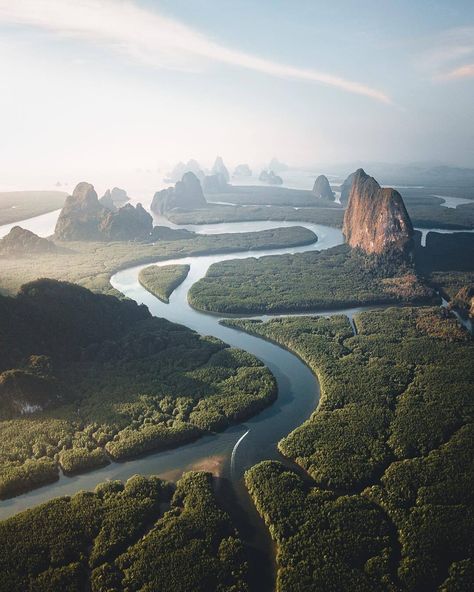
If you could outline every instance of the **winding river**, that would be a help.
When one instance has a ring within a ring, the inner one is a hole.
[[[210,265],[217,262],[237,258],[260,257],[271,254],[284,254],[326,249],[342,243],[342,233],[334,228],[301,222],[262,221],[191,226],[179,226],[203,234],[256,231],[285,226],[303,226],[313,231],[318,237],[318,242],[305,246],[270,250],[237,252],[220,255],[189,257],[157,262],[161,266],[176,262],[190,264],[190,271],[186,279],[173,293],[168,304],[163,303],[145,290],[138,282],[138,271],[150,263],[132,267],[117,273],[111,278],[112,285],[126,296],[146,305],[153,314],[184,325],[204,335],[212,335],[235,347],[243,349],[255,355],[271,370],[278,384],[278,398],[273,404],[252,418],[219,433],[206,436],[188,445],[121,463],[114,463],[92,472],[71,477],[61,476],[57,482],[0,503],[0,518],[4,518],[17,512],[61,495],[70,495],[82,489],[91,489],[106,479],[126,479],[136,473],[147,475],[154,474],[164,478],[175,480],[186,470],[199,469],[208,470],[231,481],[236,496],[246,515],[246,521],[253,526],[252,543],[263,551],[270,543],[268,534],[247,496],[242,479],[245,470],[261,460],[276,459],[289,463],[279,453],[276,446],[278,441],[306,420],[314,410],[319,398],[319,383],[308,367],[295,355],[277,345],[219,324],[220,316],[194,310],[188,305],[187,294],[191,286],[205,275]],[[17,223],[44,236],[52,234],[58,211],[26,221]],[[323,311],[324,316],[344,313],[351,318],[361,307],[341,310]],[[0,227],[0,237],[9,231],[9,226]],[[164,219],[158,219],[155,223],[164,224]],[[257,318],[271,318],[265,315]],[[170,227],[178,227],[167,222]]]

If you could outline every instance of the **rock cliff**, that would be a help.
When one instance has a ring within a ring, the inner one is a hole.
[[[193,172],[201,182],[204,177],[204,173],[199,164],[196,160],[190,159],[187,163],[179,162],[167,176],[165,180],[167,182],[175,183],[182,179],[183,175],[188,172]]]
[[[64,241],[85,240],[144,240],[150,237],[153,227],[152,218],[139,203],[136,208],[130,204],[118,209],[111,210],[103,206],[98,199],[97,194],[91,184],[83,182],[78,184],[72,195],[68,197],[57,221],[55,232],[55,239]]]
[[[206,194],[218,193],[225,192],[228,188],[228,184],[224,176],[220,173],[216,174],[210,175],[205,175],[202,185],[203,192]]]
[[[377,181],[359,168],[355,175],[350,194],[348,206],[345,213],[343,227],[343,233],[348,244],[353,248],[358,248],[368,254],[381,255],[388,253],[408,254],[413,249],[413,228],[402,198],[396,190],[389,188],[381,188]]]
[[[334,194],[331,188],[327,178],[325,175],[319,175],[315,181],[313,188],[313,192],[318,199],[334,200]]]
[[[208,204],[203,194],[201,184],[195,173],[188,172],[183,175],[182,180],[177,182],[174,187],[162,190],[155,193],[151,206],[152,211],[159,214],[163,214],[172,209],[179,208],[189,210],[204,207]]]
[[[230,178],[228,170],[225,165],[222,158],[219,155],[216,159],[212,169],[212,174],[215,175],[220,175],[225,181],[227,183],[229,182]]]
[[[38,236],[32,232],[15,225],[6,236],[0,240],[0,256],[7,257],[19,257],[42,253],[51,253],[58,250],[54,243],[44,238]]]
[[[135,208],[131,204],[127,204],[115,212],[110,212],[102,218],[99,228],[101,234],[104,239],[110,241],[133,240],[145,240],[150,238],[153,228],[153,218],[143,207],[139,202]]]
[[[128,196],[126,191],[115,186],[112,190],[108,189],[99,201],[104,207],[113,211],[118,208],[122,207],[124,205],[128,202],[130,198]]]
[[[55,230],[55,238],[59,240],[100,240],[99,222],[106,214],[108,210],[99,202],[97,194],[93,186],[89,183],[85,182],[81,182],[76,187],[72,195],[68,196],[58,218]]]
[[[341,204],[345,205],[348,201],[352,186],[354,178],[358,172],[364,169],[359,169],[355,171],[348,176],[340,187],[340,194],[341,192],[340,200]]]

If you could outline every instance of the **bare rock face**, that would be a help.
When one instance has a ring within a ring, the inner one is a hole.
[[[229,182],[230,178],[228,170],[224,164],[223,160],[219,155],[216,159],[212,169],[212,174],[215,175],[220,175],[225,181],[227,183]]]
[[[115,186],[112,190],[108,189],[99,201],[103,206],[112,211],[114,211],[119,208],[126,204],[130,199],[128,196],[126,191]]]
[[[381,188],[377,181],[360,169],[356,172],[349,197],[349,202],[344,217],[343,232],[347,242],[352,248],[358,248],[368,254],[382,255],[388,253],[409,254],[412,250],[414,233],[411,221],[406,210],[402,197],[396,190],[389,188]]]
[[[107,212],[103,205],[99,203],[98,196],[92,184],[84,182],[80,182],[76,187],[72,195],[67,197],[58,219],[55,230],[55,238],[59,240],[100,240],[99,223],[101,219]]]
[[[153,227],[152,217],[139,203],[136,208],[127,203],[123,208],[117,209],[114,204],[113,210],[105,207],[99,201],[93,185],[83,182],[78,184],[72,195],[67,198],[56,225],[55,234],[56,239],[65,241],[76,240],[80,241],[95,240],[99,241],[108,240],[144,240],[150,237]]]
[[[340,187],[340,194],[341,192],[340,201],[342,205],[347,204],[352,187],[353,183],[355,177],[358,172],[364,169],[359,169],[355,171],[348,176]]]
[[[334,200],[334,194],[329,184],[327,177],[324,175],[319,175],[315,181],[313,188],[313,192],[318,199]]]
[[[34,254],[53,253],[57,251],[57,248],[53,242],[38,236],[32,232],[15,225],[6,236],[0,240],[0,256],[9,257],[17,257],[28,256]]]
[[[203,193],[208,194],[219,193],[227,191],[228,187],[228,184],[224,176],[220,173],[216,174],[210,175],[205,175],[202,185]]]
[[[193,159],[189,159],[187,163],[181,162],[180,161],[166,177],[165,181],[168,182],[175,183],[182,179],[183,175],[188,172],[193,172],[201,182],[204,177],[204,173],[201,168],[198,162]]]
[[[207,203],[203,193],[200,181],[193,172],[188,172],[183,175],[182,180],[177,182],[174,187],[162,190],[155,193],[151,206],[152,211],[159,214],[164,214],[169,210],[177,208],[189,210],[205,207]]]
[[[127,204],[114,212],[109,212],[102,218],[99,228],[103,239],[111,241],[136,240],[145,240],[150,238],[153,228],[153,221],[152,217],[143,207],[140,203],[135,207],[130,204]]]

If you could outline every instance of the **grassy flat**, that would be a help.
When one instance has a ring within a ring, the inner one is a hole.
[[[67,193],[60,191],[18,191],[14,192],[0,192],[0,225],[12,223],[23,220],[49,212],[60,208],[63,206]]]

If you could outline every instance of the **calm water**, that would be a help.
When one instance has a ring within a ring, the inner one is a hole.
[[[82,489],[90,489],[106,479],[126,479],[135,473],[156,474],[169,479],[177,479],[184,470],[205,469],[231,479],[242,503],[248,505],[242,485],[242,477],[245,469],[262,460],[280,458],[276,445],[278,441],[309,417],[316,407],[319,396],[318,381],[306,365],[285,349],[260,339],[220,325],[218,316],[195,311],[188,305],[187,294],[190,287],[205,274],[211,264],[223,260],[326,249],[342,243],[342,233],[337,229],[309,223],[260,221],[255,222],[217,224],[185,227],[205,234],[231,232],[258,231],[270,228],[301,225],[311,229],[318,237],[318,242],[301,247],[252,252],[248,251],[209,256],[193,257],[162,261],[156,264],[163,265],[175,262],[188,263],[191,267],[188,277],[173,293],[168,304],[162,303],[140,286],[137,280],[138,272],[144,265],[131,267],[116,274],[111,278],[112,285],[127,296],[148,306],[152,314],[185,325],[201,334],[215,336],[234,347],[241,348],[255,355],[271,370],[278,383],[278,399],[274,404],[253,418],[218,434],[206,436],[195,442],[170,451],[157,453],[135,460],[122,463],[115,463],[87,474],[71,477],[62,476],[58,482],[0,503],[0,517],[4,517],[57,496],[72,494]],[[59,212],[54,212],[22,222],[21,226],[29,228],[43,236],[51,235]],[[324,315],[345,313],[351,318],[360,308],[332,311],[324,311]],[[0,226],[0,235],[9,231]],[[163,224],[164,220],[160,218],[157,222]]]

